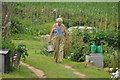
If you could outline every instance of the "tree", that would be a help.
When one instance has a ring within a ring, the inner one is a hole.
[[[3,41],[4,41],[8,40],[10,35],[10,31],[11,19],[11,12],[10,7],[11,9],[10,5],[12,4],[7,3],[3,3],[2,8],[2,35]]]

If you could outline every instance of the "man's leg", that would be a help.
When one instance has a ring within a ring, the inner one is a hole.
[[[59,37],[55,37],[54,40],[53,44],[54,46],[54,59],[56,63],[58,61],[59,51]]]
[[[60,40],[59,53],[60,62],[63,62],[63,56],[64,44],[64,36],[59,37],[62,38]]]

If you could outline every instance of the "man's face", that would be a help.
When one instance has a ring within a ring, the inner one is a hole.
[[[58,21],[58,25],[61,25],[62,22],[60,21]]]

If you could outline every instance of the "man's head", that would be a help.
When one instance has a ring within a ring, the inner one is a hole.
[[[57,18],[56,20],[59,26],[60,24],[61,26],[62,21],[63,22],[62,18]]]

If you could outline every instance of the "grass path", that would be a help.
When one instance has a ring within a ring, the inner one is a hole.
[[[86,75],[83,77],[90,78],[110,78],[111,75],[110,74],[106,72],[101,69],[99,69],[91,65],[88,66],[90,67],[86,68],[84,66],[85,63],[83,62],[80,63],[74,62],[69,61],[64,59],[64,63],[54,63],[53,57],[48,57],[40,54],[40,51],[41,47],[42,47],[47,44],[44,42],[37,41],[33,40],[23,40],[23,41],[27,46],[29,50],[28,53],[29,53],[29,57],[28,55],[26,62],[25,60],[25,63],[29,64],[29,65],[41,70],[44,72],[47,78],[83,78],[79,75],[82,74]],[[67,69],[62,65],[67,65],[72,67],[74,70]],[[18,44],[20,40],[13,40],[13,41],[16,45]],[[36,50],[36,54],[34,53]]]

